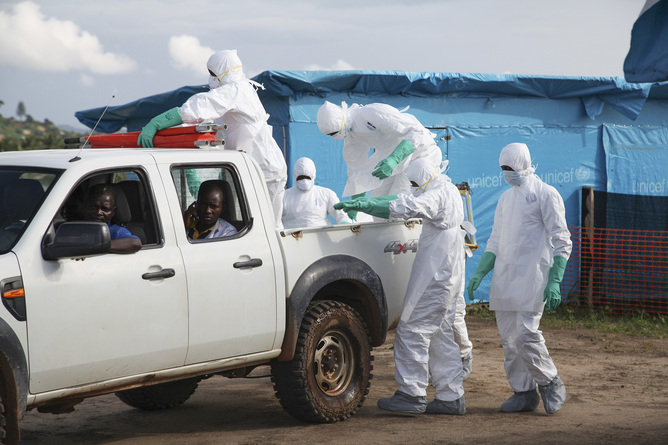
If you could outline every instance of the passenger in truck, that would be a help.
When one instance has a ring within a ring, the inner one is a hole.
[[[184,222],[188,238],[193,239],[207,239],[231,236],[237,234],[237,229],[231,224],[221,217],[225,202],[225,195],[223,189],[217,180],[204,181],[198,191],[197,201],[193,202],[184,213]]]

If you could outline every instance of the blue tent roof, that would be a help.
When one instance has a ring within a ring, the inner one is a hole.
[[[627,83],[622,77],[572,77],[493,74],[423,73],[388,71],[265,71],[252,79],[264,85],[265,89],[258,92],[266,107],[269,102],[307,94],[323,96],[336,92],[345,92],[373,97],[377,96],[398,95],[424,97],[432,95],[443,95],[458,97],[532,97],[555,99],[581,98],[589,117],[593,119],[602,112],[605,103],[629,119],[636,120],[648,97],[668,99],[668,82],[652,83]],[[169,92],[147,97],[122,105],[108,108],[96,130],[106,133],[113,133],[124,127],[129,131],[138,131],[153,117],[171,108],[182,105],[191,95],[208,89],[207,85],[183,87]],[[104,111],[104,107],[75,112],[75,116],[84,125],[93,128]],[[285,116],[272,113],[272,123],[286,125],[289,119],[286,112]]]
[[[111,107],[101,107],[76,112],[75,117],[83,124],[92,129],[96,126],[96,131],[104,133],[114,133],[126,127],[128,131],[139,131],[155,116],[173,107],[182,105],[191,95],[201,92],[208,91],[208,85],[200,86],[187,86],[168,92],[146,97],[123,105]]]
[[[626,79],[630,82],[652,82],[668,80],[668,0],[648,0],[645,5],[641,14],[634,24],[632,31],[629,51],[623,65]]]

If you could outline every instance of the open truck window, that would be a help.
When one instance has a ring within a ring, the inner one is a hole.
[[[202,185],[213,182],[223,192],[223,201],[219,217],[234,227],[236,234],[219,238],[224,239],[240,236],[250,228],[250,219],[245,198],[238,174],[232,166],[223,164],[224,165],[190,166],[177,166],[172,168],[172,176],[181,208],[181,213],[185,215],[189,207],[197,202],[199,189]],[[189,227],[184,227],[185,231]],[[199,241],[194,239],[190,241]]]

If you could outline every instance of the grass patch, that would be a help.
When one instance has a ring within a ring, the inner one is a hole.
[[[475,303],[473,304],[468,304],[466,310],[466,316],[480,320],[495,321],[495,312],[489,310],[489,303]]]
[[[618,333],[630,336],[661,339],[668,337],[668,317],[661,315],[653,316],[641,311],[632,313],[628,315],[616,315],[605,309],[589,310],[562,304],[554,311],[544,313],[541,322],[541,327],[547,327],[567,329],[588,329],[606,333]],[[495,320],[494,312],[489,310],[489,303],[467,304],[467,317],[483,320]]]
[[[560,328],[589,329],[609,333],[619,333],[631,336],[662,339],[668,337],[668,317],[660,315],[652,316],[643,311],[638,311],[623,315],[616,315],[605,309],[590,310],[579,308],[574,308],[567,305],[562,305],[555,311],[545,313],[540,325]]]

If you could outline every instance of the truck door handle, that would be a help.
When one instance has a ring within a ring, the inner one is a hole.
[[[170,278],[175,276],[175,270],[170,268],[169,268],[156,272],[149,272],[142,274],[142,279],[147,280],[162,278]]]
[[[263,262],[260,258],[255,258],[248,261],[239,262],[235,262],[233,265],[234,268],[240,268],[251,267],[253,268],[262,266]]]

